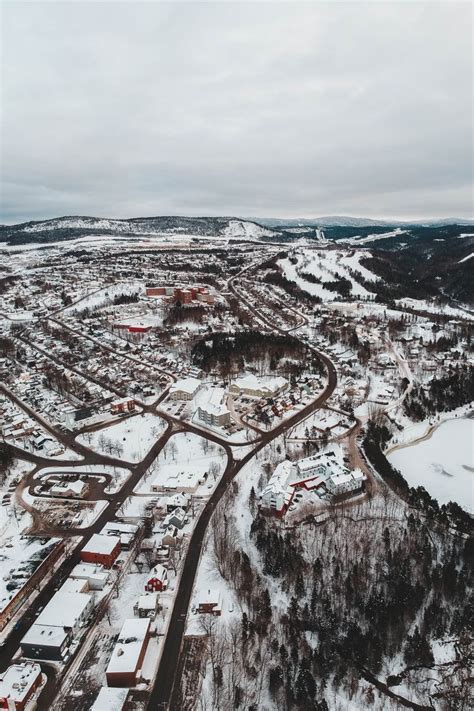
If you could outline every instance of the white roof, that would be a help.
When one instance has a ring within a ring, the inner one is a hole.
[[[228,409],[224,401],[225,397],[225,389],[220,387],[216,387],[208,390],[208,399],[200,405],[201,409],[212,415],[219,415],[228,412]]]
[[[135,672],[137,669],[138,662],[142,647],[150,626],[150,620],[147,618],[132,618],[125,621],[114,649],[106,671],[108,673],[114,673]]]
[[[62,626],[45,625],[35,622],[30,628],[23,638],[20,644],[26,643],[34,646],[39,645],[44,645],[56,647],[61,647],[64,642],[67,638],[68,634]]]
[[[102,687],[90,711],[121,711],[129,692],[129,688],[124,688]]]
[[[164,581],[167,579],[168,575],[167,569],[162,565],[158,564],[150,571],[149,575],[149,579],[156,578],[159,580]]]
[[[119,522],[115,521],[111,521],[106,523],[101,532],[101,534],[105,534],[110,536],[110,533],[115,532],[124,533],[128,533],[134,535],[138,530],[138,525],[130,523]]]
[[[112,553],[117,545],[120,541],[119,537],[110,535],[94,534],[86,545],[82,549],[83,552],[95,553],[107,555]]]
[[[155,610],[157,605],[158,593],[153,591],[152,593],[142,594],[138,599],[137,604],[140,609],[149,610]]]
[[[72,593],[83,592],[88,586],[88,582],[87,578],[68,577],[60,589],[64,592]]]
[[[37,625],[53,626],[63,628],[71,628],[75,626],[78,620],[92,600],[91,595],[84,593],[67,592],[60,589],[53,597],[40,614],[37,619]]]
[[[198,599],[199,605],[214,604],[220,605],[222,598],[220,590],[211,588],[201,593],[200,594]]]
[[[196,378],[189,377],[177,381],[172,385],[170,389],[170,393],[180,391],[185,392],[189,394],[193,394],[198,390],[201,385],[201,381]]]
[[[31,662],[23,662],[25,663],[11,665],[5,672],[0,682],[0,698],[5,698],[13,700],[16,702],[22,702],[27,695],[31,687],[41,673],[41,668],[39,664]]]
[[[253,374],[247,374],[234,380],[234,384],[241,389],[249,389],[256,390],[267,389],[274,392],[285,386],[288,382],[285,378],[277,376],[277,377],[268,376],[258,377]]]
[[[88,563],[83,563],[75,566],[70,574],[70,578],[86,580],[91,579],[103,579],[107,580],[109,576],[109,572],[99,565]]]
[[[330,477],[330,478],[335,485],[342,485],[351,481],[352,481],[352,475],[349,473],[345,474],[341,473],[342,474],[335,474]]]
[[[75,494],[80,495],[86,487],[86,483],[79,480],[71,482],[62,482],[55,485],[51,488],[52,493],[62,493],[67,491],[71,491]]]
[[[286,460],[277,465],[267,485],[261,495],[270,494],[280,494],[284,495],[290,482],[296,475],[293,463],[288,460]]]

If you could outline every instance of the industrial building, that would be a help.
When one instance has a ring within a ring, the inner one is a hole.
[[[109,687],[134,687],[138,682],[150,635],[150,618],[132,618],[125,621],[114,649],[106,671],[107,683]]]

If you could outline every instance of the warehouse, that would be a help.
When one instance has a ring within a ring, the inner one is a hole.
[[[118,536],[94,534],[81,551],[81,561],[88,563],[93,563],[102,565],[107,568],[111,567],[120,553],[121,548],[120,543],[120,539]]]
[[[150,634],[150,620],[146,618],[132,618],[125,621],[114,649],[106,671],[107,684],[111,687],[134,687],[139,680],[141,669],[145,655]]]

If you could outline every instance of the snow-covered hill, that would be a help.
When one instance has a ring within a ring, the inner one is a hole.
[[[256,223],[244,220],[230,220],[225,228],[224,227],[223,234],[229,238],[235,238],[237,237],[251,239],[259,239],[267,237],[274,238],[279,236],[279,233],[273,230],[268,229]]]
[[[143,237],[164,236],[212,238],[216,239],[277,240],[290,238],[283,231],[270,229],[250,220],[227,217],[198,217],[164,216],[146,218],[116,219],[99,218],[87,216],[65,216],[43,221],[36,221],[0,227],[0,240],[14,244],[23,244],[29,242],[51,242],[74,239],[86,236],[90,238],[113,234]]]

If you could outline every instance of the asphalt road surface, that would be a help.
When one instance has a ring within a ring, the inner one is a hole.
[[[325,365],[328,373],[328,381],[324,392],[313,402],[294,416],[285,421],[264,436],[244,458],[238,462],[230,460],[219,483],[202,512],[191,537],[168,629],[164,643],[160,665],[147,708],[151,711],[170,708],[170,702],[174,684],[179,682],[176,676],[189,606],[198,565],[207,528],[215,508],[232,480],[239,472],[258,452],[275,438],[324,405],[335,389],[337,382],[337,375],[333,364],[324,354],[318,354]]]

